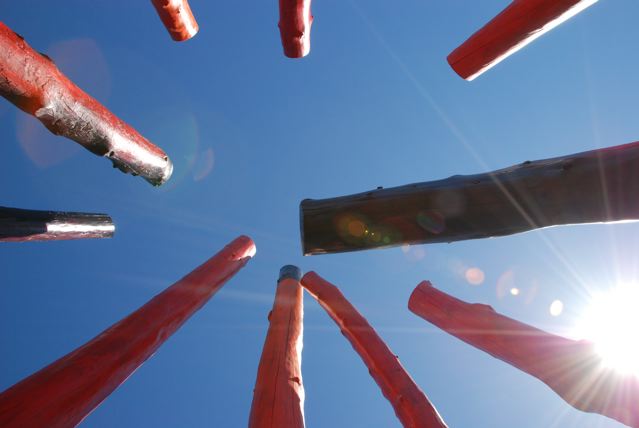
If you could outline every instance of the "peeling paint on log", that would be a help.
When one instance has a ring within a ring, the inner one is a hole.
[[[240,236],[203,264],[155,297],[139,309],[106,330],[84,345],[16,384],[0,394],[0,424],[3,428],[34,427],[63,428],[76,426],[138,368],[236,273],[254,256],[256,250],[253,241],[245,236]]]
[[[194,37],[199,32],[199,27],[192,12],[189,4],[187,0],[151,0],[161,20],[174,41],[185,41]]]
[[[466,80],[472,80],[547,32],[564,22],[598,1],[599,0],[514,0],[508,7],[451,53],[447,59],[454,71]]]
[[[273,308],[268,317],[270,323],[259,364],[248,428],[304,428],[304,389],[302,381],[301,358],[303,343],[303,290],[299,282],[301,276],[299,269],[293,266],[286,266],[281,269]]]
[[[468,304],[434,288],[427,280],[419,284],[410,297],[408,307],[412,312],[459,339],[541,380],[571,405],[580,410],[605,415],[632,427],[639,427],[639,378],[633,375],[623,375],[604,365],[592,342],[572,340],[548,333],[498,314],[489,306],[481,304]]]
[[[330,199],[302,201],[300,207],[301,232],[304,255],[354,251],[410,244],[435,243],[503,236],[558,225],[639,220],[639,142],[628,144],[561,157],[524,163],[488,173],[467,176],[457,175],[447,179],[378,190]]]
[[[133,128],[118,118],[105,107],[80,89],[61,73],[50,58],[33,50],[23,39],[0,21],[0,94],[26,113],[33,115],[49,129],[52,133],[66,137],[80,144],[95,154],[110,159],[114,167],[124,172],[139,175],[154,185],[161,185],[170,178],[173,167],[171,162],[165,153],[142,136]]]
[[[426,396],[416,384],[401,364],[397,356],[393,353],[361,314],[357,310],[343,295],[337,287],[322,278],[314,272],[308,272],[302,279],[302,285],[318,302],[335,322],[368,368],[371,375],[393,407],[398,418],[405,428],[445,428],[446,424]]]

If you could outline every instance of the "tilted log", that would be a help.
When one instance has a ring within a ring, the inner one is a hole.
[[[278,24],[285,56],[292,58],[301,58],[309,54],[310,50],[310,45],[311,27],[313,19],[311,11],[311,0],[279,0],[280,19]]]
[[[83,91],[62,74],[50,58],[33,50],[23,39],[0,21],[0,94],[22,110],[34,116],[48,128],[52,133],[66,137],[80,144],[96,155],[106,157],[121,171],[141,176],[154,185],[162,185],[171,175],[173,166],[166,154],[142,136],[130,126],[118,118],[105,107]]]
[[[193,37],[197,34],[199,27],[191,10],[188,0],[151,0],[162,22],[174,41],[185,41]]]
[[[349,341],[368,368],[371,375],[393,407],[398,418],[405,428],[445,428],[446,424],[426,396],[416,384],[400,363],[398,357],[393,353],[361,314],[350,303],[342,294],[337,287],[322,278],[314,272],[308,272],[301,280],[303,286],[318,302],[327,312],[339,327],[342,333]]]
[[[105,214],[94,214],[71,212],[39,211],[4,207],[0,207],[0,242],[16,242],[62,240],[69,240],[99,238],[112,238],[115,228],[111,218]]]
[[[547,32],[564,22],[593,4],[598,0],[514,0],[508,7],[451,53],[447,58],[450,65],[461,77],[467,80],[472,80]]]
[[[301,271],[296,267],[288,265],[281,269],[273,308],[268,317],[270,323],[259,364],[248,426],[252,428],[273,428],[277,427],[296,428],[304,428],[304,390],[302,381],[301,358],[303,343],[303,290],[300,284]]]
[[[0,394],[0,424],[3,428],[22,427],[38,427],[59,428],[76,426],[113,391],[122,383],[223,286],[225,282],[241,269],[255,253],[255,245],[250,238],[241,235],[205,263],[155,297],[139,309],[106,330],[84,345],[16,384]]]
[[[468,304],[434,288],[429,282],[425,281],[418,285],[410,297],[408,307],[414,313],[461,340],[539,379],[551,388],[567,402],[579,410],[601,414],[617,420],[631,427],[639,427],[639,378],[633,375],[624,375],[602,364],[602,359],[597,353],[593,343],[586,341],[576,341],[548,333],[498,314],[490,306],[479,304]]]
[[[625,145],[585,152],[569,156],[523,163],[512,167],[482,174],[464,176],[458,175],[447,179],[378,190],[330,199],[301,201],[300,212],[303,252],[307,255],[361,250],[411,244],[447,242],[507,235],[555,225],[633,220],[639,219],[639,141]]]

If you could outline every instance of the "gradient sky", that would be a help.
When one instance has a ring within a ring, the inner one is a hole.
[[[193,41],[172,43],[148,1],[0,1],[2,20],[38,50],[47,53],[70,78],[167,152],[176,164],[173,179],[160,189],[118,171],[73,143],[51,135],[37,122],[0,99],[0,204],[13,207],[110,213],[117,225],[115,239],[0,245],[0,391],[79,346],[138,307],[242,233],[253,237],[258,255],[148,361],[83,422],[85,427],[244,427],[247,423],[254,382],[280,266],[291,263],[317,272],[337,285],[377,330],[452,427],[619,427],[612,419],[575,411],[541,382],[435,328],[407,310],[408,296],[423,279],[460,299],[492,305],[499,312],[554,333],[570,332],[590,293],[639,279],[639,226],[631,224],[560,227],[495,239],[302,258],[299,240],[298,205],[303,198],[322,198],[500,168],[521,162],[631,142],[639,135],[637,115],[639,4],[636,0],[603,0],[469,84],[458,77],[444,60],[449,52],[509,3],[504,0],[393,1],[324,0],[313,3],[312,54],[301,61],[284,58],[279,41],[277,1],[221,2],[190,0],[201,29]],[[303,364],[307,427],[383,428],[400,424],[356,353],[322,309],[306,295]],[[485,277],[480,285],[470,285],[464,275],[469,268],[481,269]],[[564,302],[563,314],[552,317],[548,310],[554,299]]]

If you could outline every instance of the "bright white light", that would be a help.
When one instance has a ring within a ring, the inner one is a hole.
[[[518,288],[514,287],[510,289],[510,294],[514,296],[518,296],[520,294],[520,290]]]
[[[551,315],[556,317],[560,315],[563,311],[564,307],[563,303],[559,300],[554,300],[551,304],[549,308],[549,311]]]
[[[578,333],[582,338],[590,340],[594,343],[598,353],[602,356],[604,364],[621,372],[639,375],[639,341],[637,337],[637,327],[639,327],[639,285],[634,286],[623,286],[599,295],[593,295],[591,302],[578,326]]]

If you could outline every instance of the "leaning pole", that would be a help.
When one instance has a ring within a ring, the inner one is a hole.
[[[448,242],[508,235],[556,225],[639,220],[639,141],[628,144],[545,160],[529,161],[504,169],[475,175],[456,175],[447,179],[376,190],[340,197],[316,200],[306,199],[300,203],[300,215],[303,251],[305,255],[352,251],[412,244]]]
[[[393,407],[398,418],[405,428],[445,428],[446,424],[426,396],[416,384],[401,364],[398,358],[388,347],[366,320],[345,297],[336,286],[323,279],[314,272],[308,272],[301,280],[303,286],[318,302],[335,322],[368,368],[371,375]]]
[[[597,353],[593,343],[586,341],[577,341],[554,335],[496,313],[490,306],[479,304],[468,304],[434,288],[429,282],[423,280],[411,294],[408,305],[412,312],[459,339],[541,380],[572,406],[582,411],[601,414],[635,428],[639,427],[639,378],[633,375],[624,375],[602,364],[602,359]]]
[[[121,384],[224,285],[237,272],[249,261],[256,251],[253,241],[245,236],[240,236],[211,258],[186,276],[159,294],[139,309],[106,330],[84,345],[16,384],[0,394],[0,424],[3,428],[34,427],[59,428],[76,426],[95,408]]]
[[[259,364],[248,426],[252,428],[274,428],[278,427],[295,428],[304,428],[304,389],[302,381],[301,358],[303,343],[303,290],[300,284],[301,273],[298,267],[288,265],[281,268],[273,308],[268,316],[270,323]]]
[[[447,59],[450,65],[459,76],[467,80],[472,80],[547,32],[551,30],[580,12],[597,2],[597,0],[514,0],[508,7],[451,53]]]

